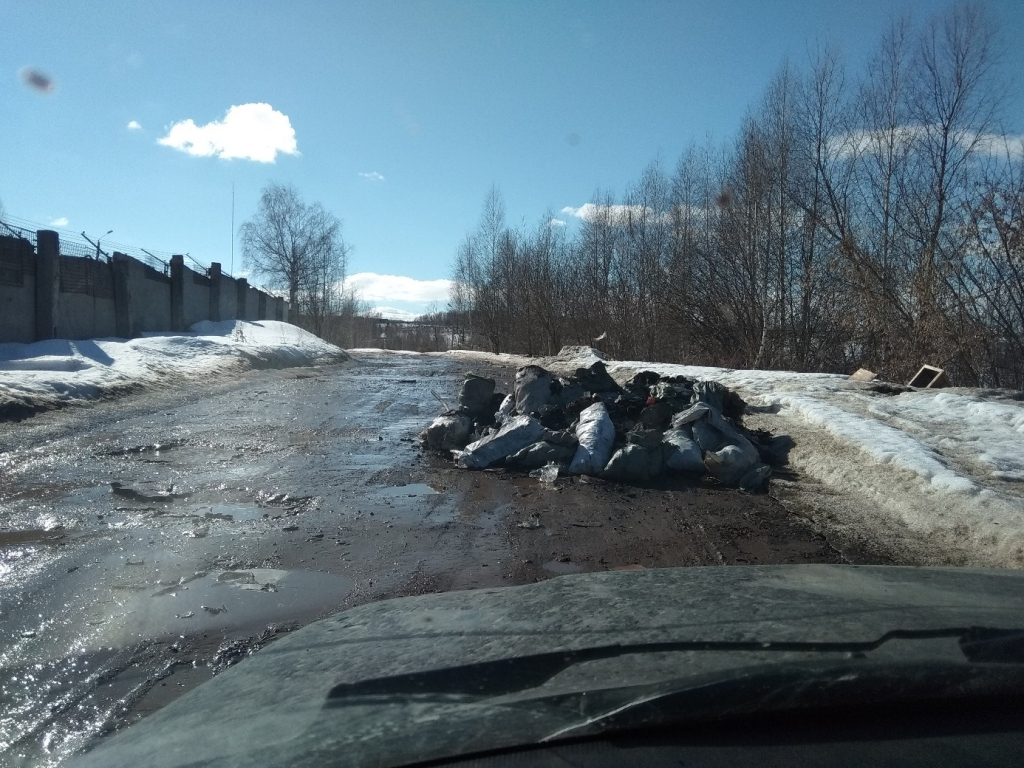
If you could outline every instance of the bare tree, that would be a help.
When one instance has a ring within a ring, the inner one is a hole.
[[[270,286],[288,290],[290,304],[301,313],[321,318],[328,314],[344,281],[349,249],[341,236],[341,221],[318,203],[305,204],[295,186],[273,182],[263,189],[256,214],[240,226],[244,261],[253,272],[266,278]]]
[[[722,365],[849,372],[862,365],[899,380],[925,360],[943,365],[957,383],[1023,386],[1024,378],[1024,153],[998,124],[1001,86],[992,24],[981,5],[967,4],[944,11],[916,32],[908,21],[894,21],[867,67],[859,88],[850,87],[839,55],[826,48],[812,53],[808,72],[784,64],[729,145],[686,152],[670,181],[652,164],[621,198],[601,193],[576,213],[583,220],[577,229],[552,230],[548,214],[535,234],[506,228],[500,194],[491,189],[480,224],[459,249],[449,318],[469,326],[468,345],[487,343],[493,350],[525,352],[555,351],[560,343],[598,343],[611,356]]]

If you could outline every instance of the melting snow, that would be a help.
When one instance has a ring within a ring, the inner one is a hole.
[[[999,393],[963,389],[914,391],[890,397],[840,375],[744,370],[637,362],[609,362],[609,371],[619,379],[639,370],[714,380],[738,391],[751,404],[776,413],[773,431],[792,434],[799,448],[801,441],[811,447],[794,451],[790,458],[797,469],[834,489],[883,510],[916,532],[937,537],[937,542],[961,551],[973,562],[1024,568],[1024,403]],[[823,430],[830,440],[821,440]]]
[[[192,326],[190,334],[145,334],[137,339],[53,340],[28,344],[0,343],[0,408],[22,405],[32,409],[62,406],[73,402],[94,399],[138,388],[253,368],[277,368],[335,362],[346,357],[342,350],[291,324],[270,320],[255,322],[229,320],[220,322],[202,321]]]

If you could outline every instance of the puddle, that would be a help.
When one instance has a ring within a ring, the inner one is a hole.
[[[253,521],[262,520],[267,511],[253,504],[239,503],[223,503],[202,507],[192,510],[189,514],[207,519],[216,519],[228,521]]]
[[[543,564],[543,569],[549,572],[561,575],[579,573],[583,570],[581,566],[571,562],[563,562],[555,560]]]
[[[118,602],[96,607],[88,622],[103,629],[95,640],[103,644],[123,642],[128,639],[157,638],[197,632],[262,627],[269,623],[307,618],[340,603],[355,584],[351,578],[320,572],[255,568],[242,571],[213,571],[168,587],[150,583]]]
[[[60,529],[54,530],[31,529],[15,531],[0,531],[0,548],[15,547],[25,544],[53,544],[65,538],[65,532]]]
[[[97,486],[82,488],[76,490],[59,498],[58,501],[64,504],[76,506],[86,506],[91,507],[100,505],[109,507],[113,499],[111,488],[109,484],[103,484]]]
[[[386,487],[374,491],[374,495],[392,498],[397,497],[412,497],[426,495],[435,495],[439,492],[429,485],[421,483],[411,483],[406,485]]]
[[[125,447],[113,449],[104,452],[100,455],[113,456],[127,456],[143,454],[154,454],[158,456],[161,451],[166,451],[184,444],[183,440],[170,440],[161,443],[157,443]]]

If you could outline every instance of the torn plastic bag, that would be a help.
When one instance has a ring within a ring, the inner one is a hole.
[[[693,438],[703,452],[716,451],[720,449],[729,443],[721,432],[713,426],[705,418],[692,423]]]
[[[665,432],[663,436],[663,440],[665,447],[665,456],[664,463],[669,469],[703,475],[706,471],[700,448],[690,437],[684,429],[672,429]]]
[[[561,464],[569,462],[575,456],[575,448],[552,444],[545,441],[539,441],[524,448],[509,456],[505,462],[509,466],[524,469],[537,469],[549,464]]]
[[[579,442],[574,431],[570,430],[545,430],[543,441],[556,445],[571,448],[574,452]]]
[[[696,403],[686,410],[679,413],[674,416],[671,421],[672,428],[678,428],[685,424],[689,424],[705,417],[711,411],[711,407],[704,403]]]
[[[458,464],[469,469],[482,469],[490,466],[540,439],[544,433],[544,428],[537,420],[525,415],[520,415],[510,419],[497,431],[466,446],[465,450],[455,454]]]
[[[756,463],[757,459],[751,460],[748,454],[741,447],[734,445],[727,445],[719,451],[705,453],[704,461],[705,466],[709,473],[718,479],[722,484],[735,487],[744,476]]]
[[[514,411],[515,405],[515,396],[509,393],[502,401],[494,417],[495,424],[500,427]]]
[[[558,477],[560,469],[558,465],[550,464],[534,470],[529,473],[530,477],[539,479],[544,484],[553,486]],[[541,526],[524,525],[520,522],[519,527],[539,527]]]
[[[528,365],[516,371],[514,388],[516,411],[520,414],[526,415],[540,411],[543,407],[551,403],[553,378],[551,373],[539,366],[533,365]]]
[[[469,416],[461,412],[449,412],[438,417],[425,429],[420,434],[421,442],[427,447],[433,450],[444,451],[463,448],[469,440],[473,424]]]
[[[569,470],[572,474],[587,474],[596,475],[604,469],[611,455],[615,436],[615,429],[605,404],[598,402],[581,411],[576,431],[579,444]]]
[[[689,424],[693,431],[693,437],[704,452],[717,451],[728,445],[734,445],[741,449],[751,465],[759,460],[759,453],[754,445],[745,437],[714,407],[705,403],[696,403],[685,411],[676,415],[671,422],[674,429]]]
[[[693,402],[698,403],[704,403],[709,405],[720,413],[725,410],[725,399],[729,391],[725,386],[715,381],[699,381],[693,384]]]
[[[737,483],[740,489],[746,492],[753,492],[759,489],[764,482],[771,474],[771,468],[767,464],[761,463],[756,464],[741,477]]]
[[[661,464],[660,451],[654,452],[635,444],[629,444],[615,452],[604,469],[602,476],[610,480],[629,483],[645,481],[659,472]]]
[[[683,400],[688,402],[691,400],[693,393],[689,387],[681,384],[674,384],[662,381],[660,381],[650,388],[650,394],[656,401],[671,400]]]

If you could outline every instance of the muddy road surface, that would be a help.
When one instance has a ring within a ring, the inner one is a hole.
[[[893,562],[887,553],[843,548],[794,505],[680,479],[638,489],[585,478],[559,480],[554,487],[501,471],[467,472],[419,451],[415,436],[441,409],[433,393],[452,401],[468,364],[439,357],[366,355],[340,366],[257,372],[198,391],[144,394],[0,426],[0,761],[11,766],[58,765],[87,744],[144,716],[280,636],[325,615],[358,603],[416,593],[520,584],[580,571],[683,565],[812,562]],[[498,378],[500,390],[508,391],[515,371],[474,365],[473,371]]]

